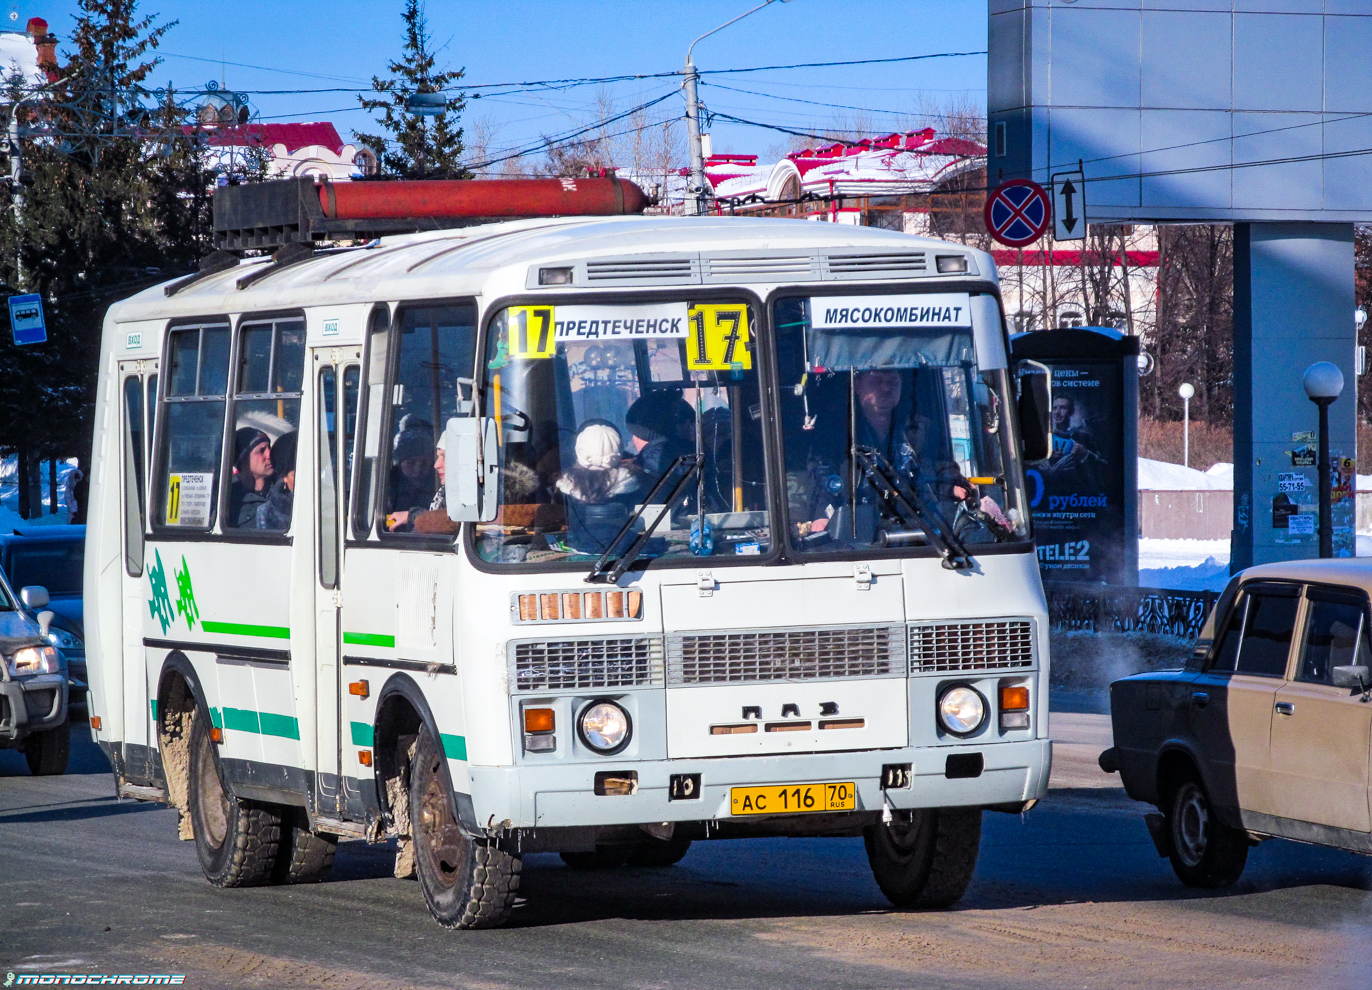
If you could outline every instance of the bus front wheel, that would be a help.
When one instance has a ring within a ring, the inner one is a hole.
[[[963,896],[974,874],[980,842],[982,815],[981,809],[941,808],[894,812],[891,822],[872,825],[865,830],[864,838],[870,865],[879,888],[892,904],[900,908],[933,909],[949,907]]]
[[[216,887],[235,887],[260,885],[271,881],[281,836],[280,812],[275,806],[237,799],[225,785],[210,731],[209,720],[202,710],[194,718],[191,733],[191,758],[189,772],[189,801],[196,851],[205,876]]]
[[[457,819],[447,760],[428,729],[421,729],[410,772],[410,820],[414,839],[416,873],[432,916],[444,927],[464,929],[496,927],[504,922],[511,911],[520,880],[521,860],[490,840],[472,838],[462,831]]]

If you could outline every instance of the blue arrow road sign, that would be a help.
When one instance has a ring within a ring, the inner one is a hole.
[[[44,343],[47,338],[41,296],[36,293],[9,297],[8,302],[14,342],[17,345]]]

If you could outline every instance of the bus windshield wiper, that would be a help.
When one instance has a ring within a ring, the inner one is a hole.
[[[852,453],[864,476],[889,510],[907,527],[920,527],[926,538],[940,552],[945,569],[966,570],[973,567],[974,561],[970,552],[953,530],[936,511],[929,508],[913,487],[905,482],[883,454],[869,446],[853,445]]]
[[[645,498],[610,543],[608,549],[595,563],[585,579],[589,583],[616,583],[642,552],[649,538],[663,519],[667,517],[686,490],[689,482],[700,469],[703,458],[695,453],[677,457],[656,480]],[[620,556],[615,556],[615,550],[650,505],[658,504],[653,501],[658,493],[678,469],[686,468],[661,504],[662,508],[655,519],[647,525],[628,548]]]

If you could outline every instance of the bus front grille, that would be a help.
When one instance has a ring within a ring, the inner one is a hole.
[[[669,635],[667,642],[668,684],[680,685],[813,680],[906,675],[904,634],[901,626],[850,626],[809,629],[786,629]]]
[[[612,638],[577,638],[516,642],[510,643],[509,656],[514,691],[535,692],[602,689],[660,685],[663,679],[662,643],[657,637],[635,636]]]
[[[1032,665],[1034,656],[1032,623],[1027,620],[1001,620],[993,621],[916,624],[910,628],[910,651],[912,667],[922,672],[963,671],[1027,667]]]

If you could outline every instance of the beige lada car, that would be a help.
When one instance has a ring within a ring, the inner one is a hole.
[[[1111,710],[1115,745],[1100,755],[1101,769],[1120,773],[1127,794],[1160,810],[1144,817],[1160,855],[1169,857],[1177,876],[1189,886],[1216,887],[1233,883],[1243,871],[1249,847],[1269,837],[1280,837],[1372,854],[1372,808],[1369,804],[1369,759],[1372,748],[1372,658],[1369,595],[1372,591],[1372,560],[1315,560],[1256,566],[1233,578],[1206,623],[1185,669],[1138,674],[1111,684]]]

